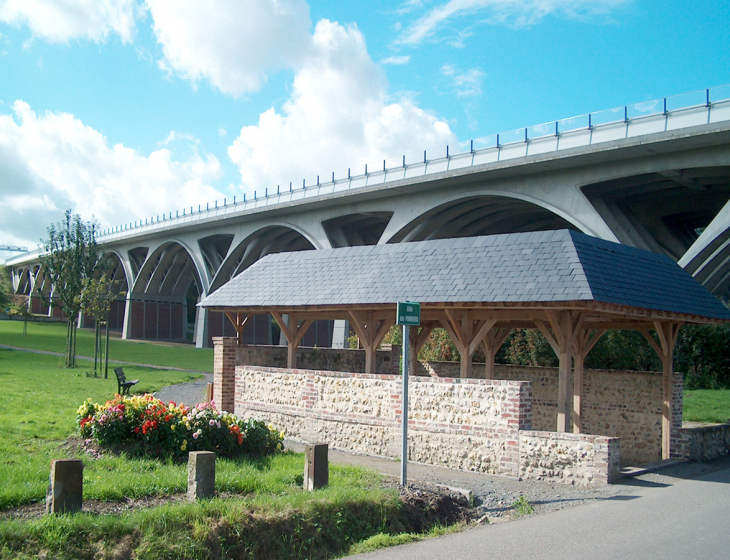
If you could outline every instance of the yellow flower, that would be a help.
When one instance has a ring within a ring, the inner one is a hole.
[[[187,440],[184,440],[181,446],[181,451],[185,451],[187,447]]]
[[[174,424],[170,426],[170,428],[173,432],[174,431],[176,427]]]

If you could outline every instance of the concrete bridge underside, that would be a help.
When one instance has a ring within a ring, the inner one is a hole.
[[[116,263],[110,274],[128,295],[116,311],[124,338],[183,340],[193,337],[197,346],[209,346],[211,337],[236,333],[223,316],[196,308],[194,304],[269,253],[417,241],[433,239],[568,228],[594,236],[669,255],[702,281],[717,297],[727,300],[730,290],[730,121],[671,131],[665,131],[556,152],[531,155],[287,202],[215,215],[193,221],[132,230],[100,240]],[[33,257],[12,263],[15,293],[33,294],[38,287],[50,296],[52,289]],[[245,336],[248,342],[279,343],[278,332],[266,315],[252,322]],[[311,329],[302,345],[330,346],[333,326],[324,323]],[[50,312],[33,296],[33,311]]]

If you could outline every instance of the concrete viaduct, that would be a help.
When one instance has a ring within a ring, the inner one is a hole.
[[[109,273],[128,295],[115,308],[109,321],[127,338],[177,340],[193,339],[198,347],[209,345],[211,337],[235,333],[224,317],[195,307],[196,302],[269,253],[416,241],[453,237],[570,228],[598,237],[669,255],[721,299],[730,297],[730,87],[725,87],[595,113],[370,164],[302,182],[258,191],[254,197],[190,207],[103,231],[97,239],[116,264]],[[40,268],[37,251],[9,259],[15,293],[29,295],[33,312],[53,314],[35,295],[38,289],[51,296],[53,289]],[[268,317],[258,317],[245,335],[251,343],[279,342]],[[303,345],[330,346],[340,325],[325,323],[311,329]],[[342,344],[343,332],[339,330],[334,345]]]

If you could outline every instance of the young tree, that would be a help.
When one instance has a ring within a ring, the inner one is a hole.
[[[62,221],[47,228],[48,237],[43,243],[40,259],[42,267],[49,276],[54,287],[53,296],[49,301],[39,288],[40,297],[49,305],[61,308],[68,321],[65,367],[75,367],[76,327],[82,303],[82,295],[85,285],[100,265],[102,256],[95,239],[97,225],[95,221],[83,222],[79,215],[72,215],[71,211],[67,210]]]
[[[107,379],[108,361],[109,335],[108,315],[110,311],[112,302],[120,295],[125,295],[125,292],[115,292],[117,282],[110,281],[103,276],[99,279],[89,279],[86,283],[82,295],[82,307],[87,315],[91,317],[95,320],[94,372],[96,373],[97,369],[97,363],[101,348],[101,324],[105,322],[106,328],[106,345],[103,353],[104,357],[104,378]]]

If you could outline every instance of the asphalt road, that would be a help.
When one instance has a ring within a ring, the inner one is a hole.
[[[361,560],[395,560],[436,559],[461,560],[492,559],[504,560],[517,559],[561,560],[587,558],[594,560],[660,559],[665,560],[730,560],[730,467],[692,479],[683,479],[666,476],[656,476],[634,481],[630,492],[587,505],[476,528],[464,532],[352,557]]]

